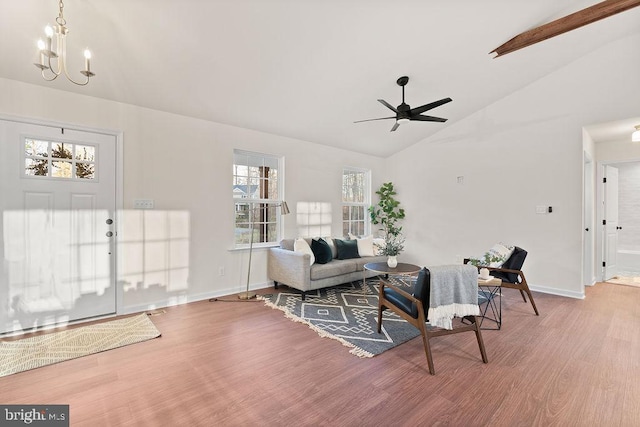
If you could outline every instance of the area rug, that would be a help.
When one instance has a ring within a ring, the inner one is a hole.
[[[617,275],[605,282],[610,283],[631,286],[640,287],[640,277],[636,276],[623,276]]]
[[[139,315],[57,332],[11,341],[0,342],[0,377],[80,357],[152,339],[161,335],[146,313]]]
[[[360,357],[372,357],[403,343],[419,335],[419,330],[388,309],[383,313],[382,332],[377,333],[378,279],[368,279],[364,295],[361,281],[315,291],[311,291],[306,294],[306,300],[302,302],[300,293],[288,292],[259,296],[267,306],[283,311],[286,317],[294,321],[306,324],[321,336],[334,339],[351,348],[350,353]]]

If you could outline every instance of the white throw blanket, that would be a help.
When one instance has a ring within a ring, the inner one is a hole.
[[[429,324],[446,329],[453,329],[452,320],[453,318],[480,314],[478,303],[478,275],[477,268],[471,265],[445,265],[441,266],[427,267],[431,272],[430,303],[428,314]]]

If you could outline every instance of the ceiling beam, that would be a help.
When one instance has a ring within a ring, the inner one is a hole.
[[[594,5],[525,32],[518,35],[490,52],[497,54],[496,58],[539,42],[592,23],[635,7],[640,6],[640,0],[606,0]]]

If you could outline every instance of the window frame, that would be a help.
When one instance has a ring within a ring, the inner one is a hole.
[[[360,234],[354,232],[353,225],[361,221],[357,219],[351,219],[351,208],[356,207],[363,207],[363,232],[360,236],[366,236],[371,234],[371,222],[369,212],[368,210],[371,204],[371,170],[362,168],[352,167],[343,167],[341,185],[342,183],[341,194],[341,222],[343,233],[345,232],[345,224],[348,223],[347,232],[356,235]],[[355,173],[364,173],[364,187],[362,191],[364,198],[363,202],[355,202],[345,201],[344,195],[345,177],[346,173]],[[349,207],[349,219],[344,219],[344,208]]]
[[[62,138],[45,138],[28,135],[22,135],[20,139],[22,156],[21,178],[27,179],[48,180],[63,182],[72,182],[95,183],[99,182],[99,146],[93,143],[77,141],[69,141]],[[44,161],[47,166],[47,175],[31,174],[26,172],[26,164],[27,160],[40,161]],[[45,143],[47,144],[47,155],[33,154],[26,153],[26,145],[28,140]],[[71,145],[71,158],[56,157],[52,156],[54,144]],[[70,163],[71,176],[55,176],[53,173],[54,167],[53,162]],[[89,165],[93,167],[93,177],[89,178],[77,177],[77,164]],[[81,159],[77,157],[77,147],[89,147],[93,148],[93,160]]]
[[[284,199],[284,157],[267,153],[263,153],[244,150],[234,149],[232,165],[232,196],[234,221],[233,219],[234,229],[233,248],[238,250],[249,249],[251,243],[238,241],[237,233],[240,228],[237,224],[253,224],[255,237],[255,229],[260,230],[259,226],[262,224],[262,233],[268,237],[269,224],[274,224],[275,237],[267,241],[259,241],[254,239],[252,246],[256,248],[278,246],[283,234],[283,223],[280,207]],[[277,181],[275,188],[278,198],[269,198],[269,179],[263,176],[251,178],[249,171],[246,176],[248,195],[244,197],[236,197],[236,186],[241,184],[236,184],[236,178],[243,176],[237,174],[237,165],[251,167],[251,165],[237,162],[239,156],[247,156],[247,158],[261,158],[263,166],[266,163],[277,163],[276,176]],[[246,222],[238,222],[238,205],[249,204],[249,216]],[[252,212],[256,209],[264,209],[263,222],[252,217]],[[251,197],[251,182],[258,181],[255,193],[259,193],[259,197]],[[274,221],[269,221],[269,215],[274,215]],[[266,183],[266,187],[261,187],[262,183]]]

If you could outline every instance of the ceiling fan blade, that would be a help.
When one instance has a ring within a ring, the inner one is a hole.
[[[391,116],[393,117],[386,117],[380,118],[368,119],[356,121],[353,122],[355,123],[365,122],[372,121],[381,120],[392,119],[396,119],[396,116]]]
[[[394,107],[385,101],[381,99],[378,99],[378,101],[396,113],[398,113],[398,110]]]
[[[440,122],[446,122],[447,120],[446,118],[442,118],[438,117],[421,115],[416,115],[418,116],[412,116],[408,119],[414,121],[421,121]]]
[[[440,100],[426,104],[422,106],[414,108],[410,110],[410,115],[412,116],[417,115],[429,110],[445,104],[452,101],[452,99],[450,98],[445,98]]]
[[[393,126],[390,131],[392,132],[397,130],[396,129],[400,126],[398,125],[400,125],[396,120],[396,122]]]

